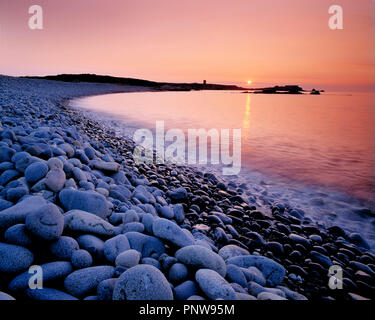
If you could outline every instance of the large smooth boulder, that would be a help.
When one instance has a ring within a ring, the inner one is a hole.
[[[195,278],[199,286],[206,296],[214,300],[220,299],[227,300],[237,300],[237,296],[236,293],[230,284],[220,275],[216,271],[208,269],[201,269],[196,272]]]
[[[46,177],[45,180],[45,184],[50,190],[54,192],[58,192],[62,190],[64,187],[66,181],[66,177],[65,172],[61,169],[54,168],[48,172]]]
[[[192,236],[190,237],[175,223],[169,220],[163,218],[159,218],[154,220],[152,228],[155,236],[162,239],[167,240],[177,247],[183,247],[194,244],[194,239]]]
[[[107,172],[118,172],[120,169],[120,164],[119,164],[115,162],[96,161],[95,162],[94,160],[93,167],[96,169]]]
[[[22,271],[26,269],[33,263],[34,257],[32,253],[27,249],[20,246],[2,243],[0,243],[0,272],[15,273]]]
[[[39,196],[30,196],[19,202],[15,205],[0,212],[0,229],[6,229],[13,225],[25,222],[26,216],[32,212],[36,211],[40,208],[44,206],[47,202],[45,199]]]
[[[64,227],[64,218],[59,209],[53,203],[48,203],[27,215],[25,223],[26,228],[32,233],[38,237],[45,240],[49,241],[56,240],[60,237],[63,231]]]
[[[67,291],[74,296],[78,297],[82,297],[87,295],[91,292],[95,291],[99,283],[102,281],[113,277],[115,273],[115,268],[111,266],[95,266],[74,271],[74,272],[67,276],[64,282],[64,285]]]
[[[137,265],[124,272],[119,278],[115,286],[113,294],[113,300],[173,300],[173,292],[166,278],[160,270],[150,265]]]
[[[45,177],[48,172],[48,167],[46,163],[38,161],[28,166],[25,172],[25,176],[26,180],[29,184],[33,184]]]
[[[263,274],[267,281],[267,284],[271,286],[275,286],[279,284],[283,281],[286,271],[284,267],[278,263],[268,258],[263,256],[251,255],[245,256],[239,256],[231,258],[227,262],[227,264],[233,264],[243,268],[248,268],[253,266],[259,269]]]
[[[175,257],[184,264],[192,267],[198,269],[204,268],[213,270],[220,274],[224,278],[226,274],[226,265],[223,259],[217,254],[210,250],[205,247],[198,245],[190,245],[180,249],[175,253]]]
[[[59,198],[64,208],[69,211],[72,210],[80,210],[92,213],[102,218],[106,218],[109,214],[109,207],[105,197],[97,192],[91,191],[82,191],[71,189],[63,189],[59,194]]]
[[[235,245],[226,245],[219,250],[218,254],[225,260],[227,260],[233,257],[239,256],[250,255],[250,253],[245,249]]]
[[[79,210],[71,210],[64,215],[65,227],[73,231],[76,231],[84,233],[90,233],[99,235],[110,236],[115,234],[115,227],[108,222],[96,215],[91,213]]]

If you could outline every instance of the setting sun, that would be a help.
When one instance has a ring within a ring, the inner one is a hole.
[[[253,81],[249,80],[248,79],[247,84],[251,84],[252,82]]]

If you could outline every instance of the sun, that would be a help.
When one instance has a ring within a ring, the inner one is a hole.
[[[248,79],[247,84],[251,85],[249,84],[252,84],[252,82],[253,81],[249,80]]]

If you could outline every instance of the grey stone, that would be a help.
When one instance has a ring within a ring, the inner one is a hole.
[[[65,227],[73,231],[76,231],[84,233],[90,233],[94,234],[107,236],[111,236],[115,234],[115,227],[108,222],[96,215],[91,213],[79,210],[71,210],[64,215],[65,223]]]
[[[194,239],[191,235],[190,237],[175,223],[169,220],[162,218],[158,218],[154,220],[152,230],[153,228],[153,234],[159,238],[167,240],[177,247],[183,247],[191,245],[194,245]]]
[[[68,292],[74,296],[78,297],[82,297],[97,289],[98,284],[102,281],[113,277],[115,272],[115,268],[111,266],[96,266],[77,270],[67,276],[64,282],[64,286]]]
[[[107,260],[112,263],[115,262],[117,256],[121,253],[125,251],[130,249],[130,245],[128,239],[125,235],[121,234],[120,234],[104,242],[104,254]]]
[[[223,259],[219,255],[208,249],[202,246],[198,245],[190,245],[180,249],[175,253],[175,257],[184,264],[192,267],[198,269],[202,268],[211,269],[215,271],[220,274],[223,278],[226,274],[226,265]]]
[[[40,180],[45,177],[48,171],[48,165],[42,162],[35,162],[28,166],[25,172],[25,177],[27,182],[31,184],[34,184]]]
[[[32,264],[34,257],[32,253],[27,249],[20,246],[10,244],[0,243],[0,272],[15,273],[22,271],[28,268]]]
[[[47,187],[54,192],[58,192],[62,190],[65,186],[66,178],[65,172],[61,169],[53,169],[48,172],[44,182]]]
[[[115,265],[117,266],[121,266],[126,268],[130,268],[133,267],[138,264],[141,258],[141,253],[133,249],[131,249],[129,250],[124,251],[117,256],[115,261]]]
[[[86,268],[91,266],[93,262],[93,259],[91,255],[88,251],[81,249],[74,251],[71,256],[71,261],[73,266],[78,269]]]
[[[49,203],[28,214],[26,218],[25,225],[28,230],[38,237],[49,241],[58,239],[61,235],[63,231],[64,227],[64,218],[59,209],[52,203]]]
[[[208,269],[200,269],[195,273],[195,278],[201,289],[205,294],[209,298],[214,300],[218,299],[231,300],[237,300],[237,296],[235,291],[225,279],[219,274],[216,271]]]
[[[247,250],[235,245],[226,245],[220,249],[218,253],[224,260],[228,260],[229,259],[237,256],[241,256],[250,255],[250,254]]]
[[[124,272],[119,278],[115,286],[113,294],[113,300],[173,300],[173,292],[167,280],[161,271],[150,265],[137,265]]]
[[[275,286],[279,284],[283,281],[286,272],[285,268],[278,263],[268,258],[263,256],[251,255],[245,256],[239,256],[231,258],[227,262],[228,264],[232,264],[236,265],[240,267],[246,268],[254,266],[260,270],[266,278],[267,282],[270,286]]]
[[[70,260],[73,253],[75,251],[79,249],[79,245],[77,241],[74,238],[66,236],[61,236],[58,240],[50,244],[50,250],[52,254],[56,257],[60,259],[66,260]]]
[[[109,214],[109,209],[108,204],[104,196],[94,191],[82,191],[71,189],[64,189],[59,193],[59,198],[62,204],[66,210],[80,210],[92,213],[102,218],[106,218]]]

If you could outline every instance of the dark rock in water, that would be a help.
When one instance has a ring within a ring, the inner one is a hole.
[[[124,272],[119,278],[115,286],[113,294],[113,300],[173,300],[173,292],[167,280],[161,271],[150,265],[138,265],[131,268]]]
[[[104,280],[114,277],[115,268],[111,266],[96,266],[77,270],[67,276],[64,282],[64,286],[68,292],[74,296],[79,297],[83,297],[91,292],[95,291],[99,283]]]
[[[50,281],[63,278],[70,274],[73,270],[72,266],[70,262],[62,261],[58,261],[56,262],[51,262],[41,265],[42,272],[43,286],[46,282]],[[13,291],[22,291],[29,288],[29,282],[30,278],[35,274],[28,272],[30,271],[25,271],[25,272],[19,275],[12,280],[9,285],[9,289]]]
[[[341,227],[337,226],[332,226],[327,229],[329,232],[330,233],[336,236],[340,236],[345,237],[346,235],[346,233]]]
[[[84,211],[92,213],[102,218],[108,217],[109,213],[109,209],[108,204],[104,196],[98,193],[94,192],[80,191],[72,189],[64,189],[59,193],[59,198],[61,202],[65,209],[69,211],[75,209]]]
[[[197,269],[202,268],[210,269],[215,270],[219,274],[224,277],[226,274],[226,266],[224,260],[217,254],[210,250],[205,247],[198,245],[191,245],[180,249],[175,253],[175,257],[180,261],[186,265],[190,266]]]
[[[24,270],[28,268],[32,264],[34,257],[32,253],[27,249],[20,246],[2,243],[0,243],[0,272],[13,273],[19,272]]]
[[[65,300],[78,300],[77,298],[62,291],[56,289],[48,288],[36,289],[32,289],[28,288],[25,292],[29,298],[33,299],[34,300],[56,300],[60,301]]]
[[[196,272],[195,278],[199,286],[206,296],[214,300],[220,299],[229,300],[237,300],[237,296],[234,290],[226,280],[219,274],[215,271],[210,269],[201,269]]]
[[[53,204],[49,203],[28,214],[26,218],[25,225],[28,230],[38,237],[49,241],[58,239],[61,235],[63,231],[64,227],[64,218],[59,209]]]
[[[356,233],[351,233],[350,235],[349,233],[348,239],[353,243],[360,247],[364,248],[368,250],[370,248],[368,244],[363,238],[360,234]]]
[[[175,298],[178,300],[185,300],[190,297],[198,294],[198,289],[194,281],[188,280],[175,287],[174,290]]]

